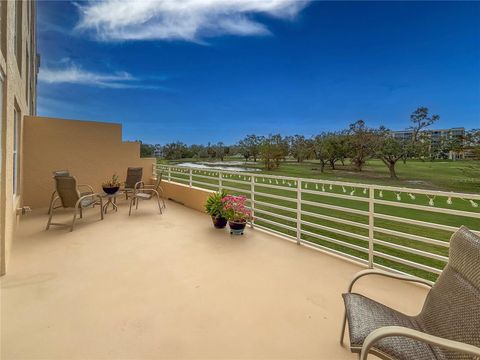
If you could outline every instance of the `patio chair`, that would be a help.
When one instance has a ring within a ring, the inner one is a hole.
[[[55,176],[56,188],[56,195],[52,203],[51,209],[46,229],[47,231],[51,225],[68,226],[70,227],[70,231],[73,231],[78,212],[81,219],[83,216],[83,209],[91,206],[100,205],[99,208],[101,220],[103,220],[103,201],[100,195],[93,193],[81,196],[75,177],[71,176]],[[73,218],[70,225],[52,222],[54,211],[60,207],[73,210]],[[58,201],[60,202],[60,206],[54,206]]]
[[[143,169],[142,167],[129,167],[127,170],[127,174],[126,179],[124,183],[124,187],[121,189],[125,194],[126,199],[128,199],[128,195],[133,193],[134,191],[135,186],[137,183],[142,181]]]
[[[132,205],[135,204],[135,208],[138,209],[139,200],[149,200],[156,197],[159,210],[162,215],[162,207],[164,208],[166,207],[165,202],[163,198],[163,190],[160,185],[162,180],[162,173],[157,178],[155,184],[151,185],[146,185],[141,181],[135,184],[134,191],[130,199],[129,216],[131,215]],[[159,203],[161,199],[163,206]],[[159,195],[162,194],[162,197]]]
[[[81,191],[81,196],[92,194],[94,193],[93,189],[90,185],[84,184],[78,184],[79,189],[80,188],[87,188],[87,190],[82,192]],[[68,170],[58,170],[53,172],[53,178],[55,181],[55,177],[67,176],[71,176]],[[52,210],[52,207],[54,199],[58,191],[54,190],[51,195],[51,196],[48,209],[48,214],[50,214]],[[60,204],[59,207],[61,207]]]
[[[385,359],[399,359],[403,360],[414,359],[480,359],[480,238],[465,227],[461,227],[451,238],[448,263],[433,286],[425,280],[371,269],[362,271],[355,275],[348,289],[348,293],[343,294],[346,309],[340,342],[343,343],[346,322],[348,318],[351,351],[360,353],[360,359],[365,360],[370,353]],[[420,314],[416,316],[409,316],[352,291],[353,286],[358,279],[372,274],[419,283],[431,286]]]

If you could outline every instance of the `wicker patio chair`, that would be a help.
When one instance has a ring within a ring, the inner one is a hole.
[[[151,185],[146,185],[141,181],[135,184],[134,191],[130,199],[129,216],[131,215],[132,206],[135,205],[135,208],[138,209],[139,200],[149,200],[156,197],[160,213],[162,215],[162,207],[164,208],[166,207],[165,202],[163,198],[163,190],[160,185],[162,180],[162,175],[160,174],[157,178],[155,184]],[[161,200],[163,205],[159,204]],[[162,194],[162,196],[159,195]]]
[[[101,220],[103,220],[103,201],[100,195],[93,193],[82,196],[77,185],[75,177],[71,176],[55,176],[56,188],[56,195],[52,203],[51,209],[46,229],[47,231],[51,225],[69,226],[72,232],[74,227],[78,212],[81,219],[83,216],[83,209],[91,206],[100,205],[99,208]],[[52,219],[55,209],[61,208],[59,207],[73,210],[73,218],[71,224],[52,223]],[[59,201],[61,206],[54,206]]]
[[[348,289],[348,293],[343,294],[346,309],[340,342],[343,343],[346,322],[348,318],[351,351],[360,353],[360,359],[365,360],[370,353],[385,359],[409,360],[444,359],[480,359],[480,238],[465,227],[461,227],[451,238],[448,263],[434,285],[430,289],[420,314],[416,316],[409,316],[352,291],[354,283],[362,277],[373,274],[408,281],[413,281],[429,285],[427,281],[377,270],[364,270],[355,275]]]
[[[81,196],[92,194],[94,193],[93,189],[90,185],[84,184],[78,184],[79,189],[80,188],[86,188],[86,190],[81,192]],[[55,177],[67,176],[71,176],[68,170],[58,170],[53,172],[53,178],[55,181]],[[52,192],[51,196],[48,209],[48,214],[50,214],[52,210],[52,207],[54,199],[57,193],[56,189]]]
[[[134,191],[135,186],[137,183],[142,181],[143,169],[142,167],[129,167],[127,170],[127,174],[126,179],[124,183],[124,187],[121,189],[125,194],[126,199],[128,199],[128,195],[133,193]]]

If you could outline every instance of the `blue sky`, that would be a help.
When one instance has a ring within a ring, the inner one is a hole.
[[[290,0],[183,0],[179,2],[160,1],[133,3],[115,0],[101,2],[38,2],[38,40],[41,57],[38,115],[123,123],[125,140],[139,139],[149,143],[163,143],[179,140],[190,144],[223,141],[230,144],[251,133],[266,135],[272,133],[313,135],[323,131],[340,129],[361,118],[371,126],[384,125],[394,130],[408,127],[409,115],[417,106],[425,106],[442,117],[437,127],[480,127],[480,2],[302,2]]]

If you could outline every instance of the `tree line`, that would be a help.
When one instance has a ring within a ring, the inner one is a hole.
[[[439,115],[430,115],[427,107],[419,107],[410,116],[410,138],[395,138],[387,128],[381,126],[377,128],[368,127],[365,121],[359,120],[349,125],[348,129],[332,132],[323,132],[312,137],[308,138],[302,135],[283,136],[279,134],[271,134],[267,136],[248,135],[236,144],[227,146],[222,141],[215,144],[200,145],[196,144],[189,146],[182,142],[167,143],[163,146],[142,144],[141,149],[141,156],[159,156],[168,160],[188,159],[218,159],[222,161],[228,156],[241,156],[247,161],[262,161],[266,170],[271,170],[279,167],[282,161],[290,156],[298,162],[315,159],[319,161],[321,173],[328,167],[334,170],[337,163],[345,164],[347,159],[356,171],[362,171],[367,161],[373,158],[379,159],[387,166],[391,179],[397,179],[396,168],[398,161],[405,162],[409,159],[427,159],[448,158],[450,151],[461,152],[466,147],[474,147],[478,153],[477,147],[480,143],[480,129],[474,129],[467,131],[464,138],[450,137],[437,141],[433,141],[424,130],[439,120]]]

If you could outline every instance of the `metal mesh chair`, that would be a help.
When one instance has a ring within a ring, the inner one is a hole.
[[[79,189],[80,188],[87,188],[87,190],[82,192],[81,193],[81,197],[82,196],[94,193],[93,189],[90,185],[84,184],[78,184]],[[53,179],[55,180],[56,177],[69,176],[70,176],[69,170],[58,170],[53,172]],[[48,209],[48,214],[50,214],[52,210],[53,202],[57,192],[58,191],[54,190],[51,195],[51,196]]]
[[[348,318],[351,351],[359,353],[362,360],[367,359],[369,352],[385,359],[409,360],[414,359],[443,359],[447,360],[480,359],[480,238],[465,227],[461,227],[451,238],[449,260],[447,265],[427,295],[422,311],[416,316],[408,316],[357,293],[352,293],[353,284],[363,276],[373,274],[431,285],[424,280],[376,270],[365,270],[358,273],[351,282],[347,293],[343,295],[346,310],[340,342],[343,343],[346,322]]]
[[[141,167],[129,167],[127,170],[127,174],[123,189],[122,190],[125,194],[126,199],[128,199],[128,195],[133,193],[135,188],[135,186],[137,183],[142,181],[143,172],[143,168]]]
[[[82,196],[77,185],[75,177],[63,175],[55,177],[56,189],[56,195],[53,200],[50,209],[50,213],[46,229],[47,231],[51,225],[57,225],[64,226],[67,224],[55,223],[52,222],[52,218],[55,210],[59,208],[73,209],[73,218],[71,224],[66,226],[70,226],[70,231],[73,231],[78,212],[81,219],[83,216],[83,209],[91,206],[100,205],[99,209],[100,211],[101,220],[103,220],[103,199],[97,194],[93,193]],[[60,206],[55,206],[56,202],[60,202]]]
[[[145,185],[141,181],[135,184],[134,191],[131,197],[129,211],[129,217],[131,214],[132,207],[135,203],[135,208],[138,209],[139,200],[149,200],[156,197],[160,213],[162,215],[162,207],[164,208],[166,207],[165,202],[163,198],[163,190],[160,185],[162,180],[162,174],[158,174],[155,184],[151,185]],[[160,203],[161,200],[162,206]]]

